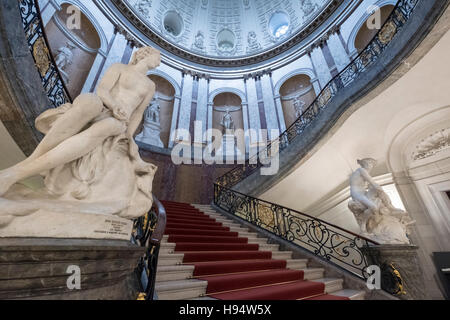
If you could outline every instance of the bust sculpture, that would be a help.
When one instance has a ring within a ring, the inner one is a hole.
[[[46,135],[30,157],[10,168],[0,171],[0,231],[17,218],[39,212],[106,214],[131,219],[141,216],[148,212],[152,205],[152,180],[157,168],[141,159],[133,137],[142,119],[144,113],[155,92],[155,85],[147,76],[147,71],[160,65],[160,52],[150,47],[144,47],[135,52],[129,65],[115,64],[110,67],[99,84],[97,94],[81,94],[74,101],[44,112],[36,120],[36,128]],[[31,190],[17,182],[37,175],[44,175],[45,185],[41,190]]]
[[[373,179],[370,175],[371,170],[376,166],[376,160],[369,158],[357,161],[361,167],[354,171],[350,178],[350,191],[352,199],[347,206],[353,213],[361,229],[363,235],[368,237],[382,244],[411,244],[407,236],[410,232],[410,226],[415,223],[410,217],[408,213],[393,206],[389,197],[384,191]]]

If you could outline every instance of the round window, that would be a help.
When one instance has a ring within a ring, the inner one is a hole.
[[[177,12],[173,11],[168,11],[165,16],[163,22],[164,24],[164,28],[167,32],[176,37],[180,35],[182,33],[183,29],[183,20],[182,18]]]
[[[269,21],[269,30],[272,36],[276,38],[280,38],[288,33],[290,25],[290,21],[289,17],[286,13],[282,12],[275,12],[271,17]]]

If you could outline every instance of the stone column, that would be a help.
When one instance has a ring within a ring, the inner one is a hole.
[[[371,246],[362,248],[362,249],[368,260],[369,265],[377,265],[381,268],[382,278],[381,284],[383,290],[403,300],[422,300],[427,298],[424,281],[423,271],[420,266],[418,254],[418,247],[413,245],[389,245],[385,245]]]
[[[174,98],[174,103],[172,116],[172,120],[170,133],[170,137],[168,146],[169,148],[173,148],[175,139],[175,135],[177,127],[177,123],[179,110],[180,108],[181,98],[179,95],[175,95]]]

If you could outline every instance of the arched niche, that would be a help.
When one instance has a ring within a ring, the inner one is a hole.
[[[161,76],[154,74],[150,74],[148,77],[155,83],[156,87],[155,96],[158,101],[160,108],[160,118],[161,132],[160,136],[161,140],[166,148],[168,147],[170,136],[171,125],[173,113],[174,105],[174,98],[176,91],[172,84],[167,80]]]
[[[60,10],[55,12],[52,18],[45,27],[46,36],[47,36],[51,52],[57,63],[67,88],[71,96],[75,97],[79,95],[84,85],[101,46],[102,45],[100,37],[94,25],[86,15],[80,9],[80,21],[79,28],[69,28],[67,21],[72,21],[70,18],[73,12],[70,7],[78,8],[72,4],[63,3]],[[61,65],[57,62],[61,60]]]
[[[367,23],[369,17],[367,17],[362,24],[359,29],[354,40],[353,44],[355,49],[358,53],[362,51],[370,42],[374,38],[376,34],[379,30],[375,28],[370,30]],[[381,25],[383,25],[389,17],[392,12],[395,5],[389,4],[381,7],[380,8],[381,21]]]
[[[235,134],[237,139],[236,143],[240,150],[243,155],[245,153],[244,140],[244,124],[242,108],[242,99],[237,94],[229,92],[224,92],[218,94],[214,97],[212,107],[213,107],[212,128],[220,131],[224,133],[223,126],[221,125],[222,121],[227,109],[229,110],[235,126]]]
[[[450,250],[450,200],[448,196],[450,189],[450,106],[445,106],[427,113],[416,114],[414,119],[405,117],[410,121],[403,126],[399,126],[401,117],[392,122],[399,128],[389,145],[387,157],[389,169],[393,174],[397,187],[407,210],[417,222],[416,228],[433,226],[434,244],[439,243],[442,250],[446,251]],[[417,244],[421,247],[420,241],[430,241],[425,239],[415,239]],[[411,114],[416,110],[412,109]]]
[[[282,106],[286,127],[289,127],[309,105],[313,102],[316,97],[314,89],[311,83],[311,78],[305,74],[298,74],[285,81],[281,86],[279,91],[281,99]]]

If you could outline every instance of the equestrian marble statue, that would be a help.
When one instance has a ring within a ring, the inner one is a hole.
[[[110,67],[99,84],[97,94],[81,94],[74,101],[44,112],[36,120],[36,128],[46,135],[30,157],[10,168],[0,171],[0,237],[9,224],[15,230],[27,222],[40,223],[33,220],[40,216],[47,217],[45,221],[49,232],[61,215],[65,215],[69,219],[78,213],[88,220],[99,214],[117,218],[116,223],[111,229],[120,229],[120,225],[148,213],[152,205],[152,182],[157,167],[142,160],[133,137],[155,92],[155,85],[147,76],[148,71],[160,65],[160,52],[147,46],[136,51],[129,65],[115,64]],[[44,186],[38,190],[33,190],[19,183],[23,180],[38,175],[44,176]],[[14,220],[27,216],[27,220],[14,224]],[[81,218],[73,218],[72,223],[80,223]],[[113,231],[93,230],[93,232],[106,233]],[[31,227],[27,232],[35,233]],[[106,219],[106,223],[112,223],[110,219]],[[89,229],[90,223],[84,224]]]
[[[406,236],[411,232],[410,228],[415,222],[410,217],[408,213],[393,206],[389,197],[384,191],[373,179],[370,175],[371,170],[376,166],[376,160],[369,158],[357,161],[361,167],[354,171],[350,178],[350,190],[352,199],[348,205],[349,209],[353,212],[363,235],[376,241],[382,244],[410,244],[410,239]]]

